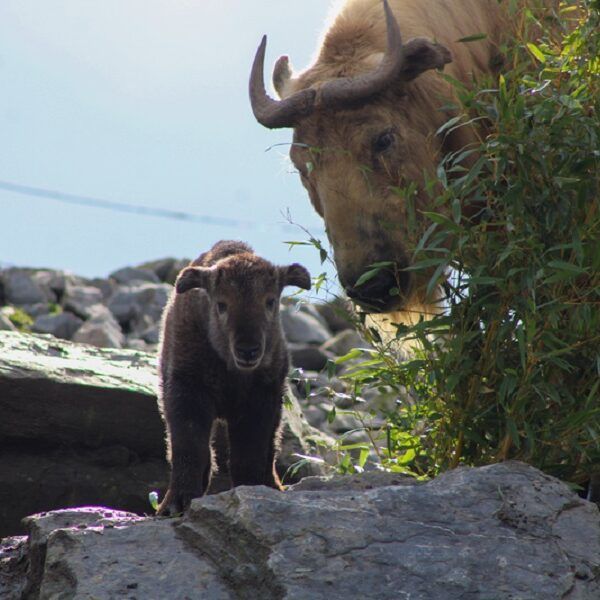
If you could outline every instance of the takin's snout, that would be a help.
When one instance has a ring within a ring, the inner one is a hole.
[[[410,296],[413,288],[413,278],[410,272],[399,268],[386,267],[381,269],[369,279],[357,285],[361,275],[348,275],[340,277],[343,286],[348,297],[366,311],[378,313],[389,312],[402,309]],[[363,272],[369,271],[368,266]]]

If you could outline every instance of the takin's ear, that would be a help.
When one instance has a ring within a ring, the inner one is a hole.
[[[410,39],[402,48],[404,59],[400,73],[400,79],[405,82],[413,80],[427,70],[436,69],[442,69],[445,64],[452,62],[452,56],[449,50],[444,46],[422,37]]]
[[[289,61],[289,57],[284,55],[279,57],[274,66],[272,78],[274,88],[281,99],[285,96],[285,88],[292,76],[292,70]]]
[[[175,283],[176,292],[179,294],[184,293],[191,289],[197,288],[208,289],[211,278],[214,272],[214,268],[200,267],[187,267],[180,272]]]
[[[311,282],[310,275],[307,269],[298,263],[295,263],[291,265],[283,267],[279,267],[280,275],[280,279],[282,287],[289,286],[295,286],[309,291],[311,287]]]

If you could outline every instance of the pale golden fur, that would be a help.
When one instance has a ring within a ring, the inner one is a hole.
[[[295,126],[294,143],[290,153],[315,208],[324,219],[342,284],[349,288],[373,261],[394,260],[402,267],[409,264],[414,247],[427,225],[422,218],[409,229],[405,203],[391,187],[416,183],[419,187],[415,200],[417,210],[426,209],[429,198],[422,190],[424,173],[433,175],[442,153],[462,147],[475,140],[473,132],[463,127],[442,140],[434,133],[454,113],[439,108],[454,101],[453,87],[434,71],[426,71],[408,83],[400,82],[362,105],[338,110],[318,110]],[[507,17],[504,4],[499,5],[497,0],[388,0],[405,42],[415,37],[425,37],[447,47],[452,52],[452,62],[446,65],[444,72],[468,85],[472,79],[493,71],[506,33],[518,22],[518,16]],[[386,49],[386,24],[381,0],[346,0],[325,35],[314,65],[296,76],[285,67],[275,77],[275,86],[282,98],[308,87],[317,88],[330,79],[359,75],[372,69],[379,63]],[[414,321],[415,316],[437,312],[436,298],[424,298],[422,282],[413,281],[405,287],[401,311],[392,310],[382,318],[398,322]],[[372,151],[373,141],[386,127],[394,131],[395,139],[393,151],[374,156]],[[485,39],[461,44],[459,39],[481,33],[487,34]]]

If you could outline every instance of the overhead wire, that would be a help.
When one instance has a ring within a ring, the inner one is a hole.
[[[207,215],[203,215],[181,211],[115,201],[94,197],[69,193],[12,182],[0,180],[0,189],[17,194],[55,200],[65,203],[98,208],[109,210],[182,221],[201,223],[207,225],[251,229],[263,229],[266,225],[255,221]],[[289,223],[278,223],[279,227],[288,231],[293,226]]]

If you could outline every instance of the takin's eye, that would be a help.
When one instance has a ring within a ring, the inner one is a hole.
[[[395,135],[394,130],[388,129],[374,137],[372,141],[372,149],[374,154],[380,154],[390,149],[393,145],[395,141]]]
[[[268,298],[265,303],[268,310],[271,311],[275,308],[275,302],[276,302],[275,298]]]
[[[224,302],[217,302],[217,311],[219,315],[222,315],[226,313],[227,309],[227,304]]]

